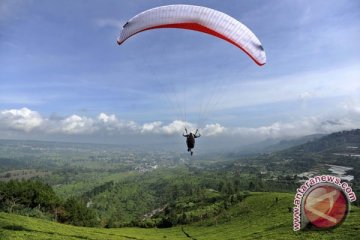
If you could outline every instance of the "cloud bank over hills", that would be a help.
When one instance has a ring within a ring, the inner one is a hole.
[[[94,117],[74,114],[65,117],[53,116],[48,117],[34,110],[25,107],[17,109],[6,109],[0,111],[0,128],[1,136],[18,139],[24,138],[29,139],[36,138],[40,136],[55,140],[61,136],[76,137],[76,139],[82,139],[96,142],[99,136],[106,137],[117,140],[132,138],[146,138],[154,136],[164,136],[169,137],[181,135],[185,126],[192,131],[199,127],[194,123],[177,120],[166,123],[159,121],[140,123],[130,120],[125,120],[120,118],[114,114],[101,113]],[[287,138],[292,138],[317,133],[326,133],[357,128],[360,126],[360,103],[355,101],[342,106],[343,111],[341,115],[331,116],[317,116],[305,117],[292,122],[282,122],[278,121],[267,125],[254,127],[228,126],[224,126],[218,123],[209,123],[204,126],[200,127],[202,136],[213,139],[219,138],[223,141],[228,138],[235,139],[239,144],[260,141],[270,138],[278,139]]]

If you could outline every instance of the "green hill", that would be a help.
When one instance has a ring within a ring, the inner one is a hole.
[[[115,229],[95,228],[77,227],[34,218],[26,217],[13,214],[0,213],[0,239],[8,240],[19,239],[117,239],[210,239],[325,239],[356,239],[360,233],[360,209],[352,206],[350,215],[343,225],[333,230],[321,231],[310,231],[292,232],[292,213],[288,212],[288,207],[292,207],[293,198],[294,194],[282,193],[254,193],[239,204],[232,207],[222,215],[215,218],[211,218],[195,224],[163,229],[152,228],[148,229],[142,228],[121,228]],[[278,198],[277,202],[274,200]]]
[[[283,175],[295,176],[307,172],[311,172],[317,174],[333,174],[329,169],[329,165],[334,165],[353,168],[345,173],[354,176],[352,183],[352,188],[358,191],[360,184],[360,129],[354,129],[354,130],[338,132],[327,135],[320,138],[316,138],[303,144],[286,149],[265,154],[260,154],[254,157],[245,159],[238,159],[235,163],[243,168],[246,166],[250,166],[254,167],[263,166],[262,171],[268,171],[278,176]],[[233,165],[228,168],[231,169]]]
[[[360,149],[359,150],[360,144],[360,129],[356,129],[348,131],[336,132],[325,136],[321,138],[310,141],[301,145],[290,148],[283,152],[296,152],[317,153],[342,153],[346,154],[355,153],[355,154],[359,153]]]

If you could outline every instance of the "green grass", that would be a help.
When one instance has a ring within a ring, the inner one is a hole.
[[[162,230],[158,229],[148,229],[130,228],[112,229],[90,228],[71,226],[27,217],[10,214],[0,213],[0,239],[8,240],[21,239],[35,239],[33,240],[49,239],[123,239],[184,239],[184,234],[181,232],[174,229],[166,229]]]
[[[288,207],[292,207],[293,194],[279,193],[254,193],[242,202],[230,208],[227,212],[216,218],[211,218],[195,224],[183,226],[183,230],[194,239],[217,239],[318,239],[357,239],[360,234],[360,209],[352,206],[350,215],[346,221],[339,227],[333,230],[321,231],[310,231],[292,232],[292,213],[288,213]],[[112,229],[76,227],[38,219],[11,214],[4,213],[0,213],[0,239],[66,239],[172,239],[189,239],[182,230],[181,226],[165,229],[122,228]],[[274,201],[277,196],[278,202]]]
[[[309,231],[293,232],[292,227],[292,213],[289,214],[288,207],[292,207],[292,203],[294,195],[285,193],[254,193],[238,206],[230,209],[230,213],[226,222],[221,222],[216,226],[207,227],[206,225],[213,224],[214,219],[202,223],[187,227],[185,228],[191,236],[197,239],[221,239],[221,236],[227,236],[223,239],[357,239],[360,233],[360,208],[352,207],[352,211],[350,215],[343,225],[335,229],[326,231]],[[279,199],[277,204],[275,200],[276,196]]]

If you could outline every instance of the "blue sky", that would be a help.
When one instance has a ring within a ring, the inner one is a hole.
[[[287,137],[360,127],[360,45],[360,1],[180,1],[43,1],[1,0],[0,5],[0,132],[4,138],[37,138],[56,139],[66,136],[90,139],[103,135],[118,136],[117,141],[127,134],[142,136],[149,134],[179,134],[186,119],[188,127],[201,127],[206,135],[215,136],[219,134],[235,136],[241,141],[250,137],[259,140],[270,137]],[[149,8],[176,3],[199,5],[217,9],[239,20],[251,29],[261,41],[267,54],[267,64],[262,67],[258,66],[240,50],[225,41],[198,32],[170,29],[154,30],[141,33],[118,46],[116,40],[123,24],[134,15]],[[199,117],[202,105],[210,102],[208,110]],[[187,112],[185,120],[184,108]]]

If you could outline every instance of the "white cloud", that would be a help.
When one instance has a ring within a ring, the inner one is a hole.
[[[168,134],[169,135],[174,134],[178,134],[182,132],[183,132],[185,127],[190,131],[192,131],[192,129],[195,129],[195,125],[187,122],[177,120],[167,125],[162,127],[162,133]]]
[[[227,129],[223,126],[219,125],[221,124],[215,123],[217,124],[209,124],[205,125],[204,129],[202,131],[203,135],[206,136],[211,136],[218,135],[224,133]]]
[[[142,133],[151,132],[159,132],[159,130],[162,124],[163,123],[159,121],[155,121],[157,122],[146,123],[142,125],[141,131]]]
[[[98,117],[98,119],[100,122],[107,123],[117,123],[118,121],[115,115],[114,114],[108,115],[104,113],[100,113]]]
[[[96,118],[81,116],[74,114],[64,118],[47,118],[42,116],[37,112],[24,107],[20,109],[12,109],[0,111],[0,128],[5,137],[15,130],[23,133],[30,138],[33,134],[37,134],[50,136],[63,135],[87,135],[95,138],[100,135],[118,136],[129,135],[138,136],[155,134],[156,135],[179,135],[184,132],[185,127],[190,131],[194,132],[197,128],[196,124],[191,123],[178,120],[165,124],[163,122],[157,121],[141,124],[131,121],[118,119],[115,114],[100,113]],[[356,100],[343,105],[343,112],[340,117],[326,116],[317,116],[305,117],[296,121],[290,122],[282,122],[278,121],[268,125],[256,127],[226,127],[218,123],[211,123],[200,129],[201,134],[205,137],[221,136],[234,138],[238,141],[249,142],[260,141],[269,138],[290,138],[319,133],[329,133],[337,131],[352,129],[360,127],[360,104]]]
[[[94,120],[90,118],[78,116],[79,115],[73,115],[69,117],[68,117],[63,120],[60,121],[60,132],[62,132],[68,134],[90,134],[96,131],[97,129],[95,125],[94,127]]]
[[[41,126],[41,125],[44,121],[40,114],[27,108],[20,108],[22,109],[18,109],[4,110],[0,112],[0,127],[29,132]]]
[[[360,127],[360,115],[356,118],[350,118],[346,116],[336,119],[320,117],[310,117],[304,118],[294,122],[276,122],[271,124],[267,126],[262,126],[255,128],[242,128],[240,127],[232,129],[228,129],[227,133],[229,134],[241,136],[246,138],[253,139],[262,140],[270,138],[291,138],[304,136],[313,134],[320,133],[326,134],[338,131],[354,129]]]
[[[93,124],[97,125],[98,130],[106,133],[110,133],[112,135],[116,133],[130,133],[138,131],[139,127],[138,124],[133,121],[119,120],[114,114],[108,115],[106,113],[102,113],[97,117],[97,121]]]
[[[153,133],[170,135],[179,134],[183,132],[184,132],[185,126],[189,131],[193,131],[196,129],[196,125],[191,123],[178,120],[176,120],[166,125],[163,125],[163,123],[159,121],[152,122],[150,123],[146,123],[142,125],[141,130],[142,133]]]
[[[350,114],[358,114],[360,119],[360,99],[352,99],[347,102],[343,104],[343,106],[344,110],[348,112]]]

